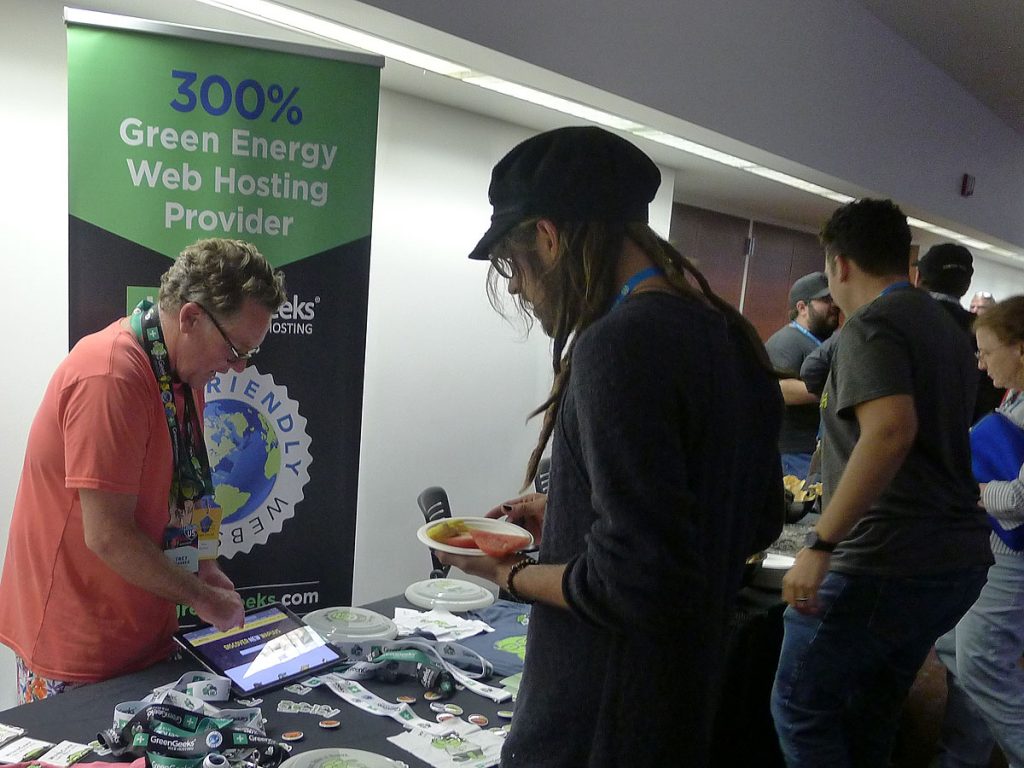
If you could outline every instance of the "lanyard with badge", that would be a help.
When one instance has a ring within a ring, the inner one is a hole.
[[[655,266],[651,266],[640,271],[632,275],[620,288],[612,305],[613,309],[619,306],[636,288],[640,283],[647,279],[658,275],[663,274],[663,270]]]
[[[158,307],[147,299],[139,303],[129,318],[130,326],[146,353],[157,381],[171,442],[174,467],[169,497],[169,521],[164,533],[163,549],[176,564],[193,572],[198,570],[199,555],[197,530],[193,520],[196,510],[203,507],[201,500],[204,495],[212,493],[213,487],[209,463],[198,414],[191,389],[188,385],[182,387],[183,417],[179,423],[173,387],[175,381],[160,324]]]
[[[795,321],[789,323],[790,327],[798,331],[812,341],[817,346],[821,346],[823,342],[818,337]]]

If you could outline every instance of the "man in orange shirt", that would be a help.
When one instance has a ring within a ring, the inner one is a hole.
[[[212,490],[202,431],[202,388],[217,373],[243,369],[264,339],[273,313],[284,299],[283,278],[250,243],[211,238],[186,248],[162,277],[157,306],[143,301],[132,315],[80,340],[53,374],[31,428],[0,583],[0,640],[17,655],[19,694],[23,702],[147,667],[172,653],[177,602],[191,606],[201,618],[223,629],[242,623],[243,605],[231,582],[214,561],[193,559],[182,569],[167,556],[170,523]]]

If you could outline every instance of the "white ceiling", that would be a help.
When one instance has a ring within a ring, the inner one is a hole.
[[[856,0],[887,26],[914,46],[924,56],[939,67],[1020,134],[1024,135],[1024,2],[1020,0]]]
[[[854,0],[914,47],[1004,121],[1024,136],[1024,0]],[[677,170],[675,197],[681,202],[815,232],[835,208],[835,203],[719,164],[648,142],[642,147],[659,162]],[[478,113],[482,113],[542,131],[577,120],[389,61],[382,76],[384,86]],[[785,168],[785,161],[778,158],[773,167],[855,196],[871,193],[836,179],[834,185],[811,169]],[[289,0],[292,5],[325,14],[325,0]],[[927,232],[915,231],[915,240],[925,248],[943,239]],[[700,142],[701,136],[692,135],[693,126],[681,126],[679,134]],[[710,137],[709,145],[728,151],[721,143],[722,136]]]
[[[947,73],[998,116],[1024,135],[1024,0],[855,0]],[[815,232],[835,208],[835,203],[662,145],[637,140],[656,161],[677,171],[675,198],[681,202]],[[583,101],[616,113],[616,97],[494,52],[481,53],[480,48],[435,30],[431,30],[363,5],[358,9],[363,28],[386,37],[390,24],[395,39],[495,74],[530,84],[551,83],[551,92],[574,92]],[[390,60],[382,73],[383,87],[542,131],[580,120]],[[157,0],[91,0],[89,6],[114,12],[307,42],[310,38],[193,2],[170,4]],[[872,192],[735,142],[728,138],[666,116],[630,102],[622,102],[619,113],[672,132],[854,196]],[[288,5],[330,18],[346,18],[339,10],[351,0],[284,0]],[[929,233],[915,230],[915,241],[927,248],[941,239]],[[487,66],[481,66],[481,55],[487,55]]]

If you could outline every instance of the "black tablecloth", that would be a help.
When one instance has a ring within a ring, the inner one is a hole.
[[[748,587],[741,592],[733,622],[726,674],[713,748],[717,765],[745,764],[752,759],[765,768],[783,765],[769,711],[769,697],[781,643],[783,605],[779,593]],[[344,747],[364,750],[403,761],[413,768],[429,765],[386,740],[404,731],[401,725],[389,717],[370,715],[348,704],[323,686],[301,696],[282,689],[263,694],[261,707],[267,720],[267,735],[278,738],[285,731],[301,730],[304,739],[293,744],[293,754],[323,747]],[[26,728],[28,736],[54,742],[66,739],[83,743],[91,742],[99,731],[111,727],[115,703],[139,700],[159,685],[175,681],[186,672],[202,668],[188,657],[158,664],[146,670],[68,692],[52,698],[0,712],[0,722]],[[423,695],[423,689],[410,679],[406,682],[362,681],[368,689],[390,702],[400,695],[417,696],[413,710],[427,721],[436,719]],[[448,700],[464,708],[463,719],[474,713],[488,717],[490,727],[508,722],[497,717],[498,709],[514,709],[512,701],[498,704],[463,689]],[[342,711],[335,718],[343,723],[338,730],[319,729],[320,716],[277,712],[278,701],[287,700],[329,705]],[[393,617],[395,606],[414,607],[400,596],[364,606],[384,615]],[[89,754],[84,760],[113,760]]]
[[[344,747],[364,750],[402,761],[413,767],[429,765],[386,740],[401,733],[404,727],[390,717],[371,715],[350,705],[325,687],[318,687],[303,696],[282,689],[264,693],[260,706],[267,721],[267,735],[278,739],[283,732],[298,730],[304,733],[304,739],[293,743],[293,754],[323,747]],[[28,736],[54,742],[65,740],[88,743],[102,730],[112,726],[114,706],[119,702],[140,700],[157,686],[175,681],[184,673],[202,668],[193,658],[187,657],[158,664],[143,671],[73,690],[51,698],[0,712],[0,723],[24,727]],[[418,715],[432,722],[436,717],[423,697],[424,690],[409,677],[406,682],[389,683],[372,680],[360,682],[385,700],[394,701],[398,695],[415,695],[418,701],[411,706]],[[498,709],[513,709],[512,701],[499,704],[463,689],[447,700],[464,708],[463,720],[471,714],[482,714],[490,720],[488,727],[508,723],[497,716]],[[328,705],[341,710],[334,718],[343,723],[339,729],[325,730],[317,726],[322,716],[296,713],[278,713],[277,704],[282,700]],[[392,617],[395,607],[414,607],[401,596],[370,604],[364,607]],[[89,754],[84,761],[115,759]],[[241,706],[225,702],[216,706]]]

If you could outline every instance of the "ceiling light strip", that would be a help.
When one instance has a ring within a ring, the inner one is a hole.
[[[812,194],[843,204],[854,201],[853,197],[692,141],[574,101],[496,77],[477,72],[465,66],[393,42],[304,11],[300,11],[268,0],[197,0],[202,3],[295,31],[381,55],[406,64],[613,129],[618,130]],[[908,217],[909,225],[993,254],[1022,261],[1024,256],[919,219]]]
[[[448,77],[457,77],[470,72],[466,67],[358,30],[316,15],[264,0],[198,0],[202,3],[295,31],[364,50]]]

